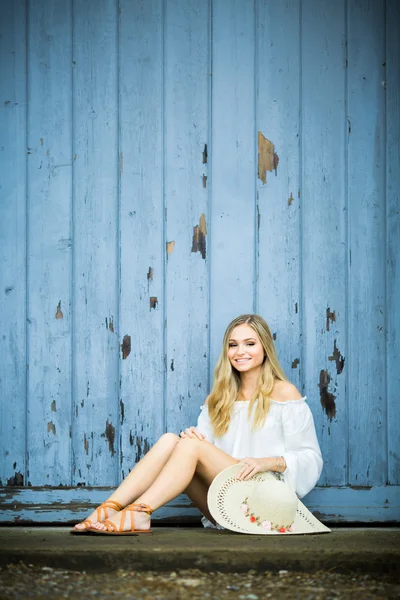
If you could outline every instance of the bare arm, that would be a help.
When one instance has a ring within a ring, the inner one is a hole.
[[[286,469],[286,460],[281,456],[274,457],[256,458],[247,457],[241,460],[243,467],[237,478],[241,480],[248,480],[258,472],[273,471],[283,473]]]

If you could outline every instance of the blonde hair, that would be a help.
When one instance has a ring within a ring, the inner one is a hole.
[[[270,396],[276,379],[287,381],[283,371],[279,364],[271,331],[263,318],[254,314],[246,314],[238,317],[229,324],[224,334],[222,351],[215,369],[213,387],[208,397],[208,410],[215,437],[221,437],[226,433],[229,427],[231,418],[231,411],[237,398],[240,388],[240,376],[238,371],[232,366],[228,357],[229,342],[233,329],[242,324],[246,324],[253,328],[259,338],[265,353],[265,359],[261,366],[261,371],[258,386],[254,397],[250,399],[248,410],[249,420],[255,406],[254,419],[252,429],[253,431],[262,427],[270,408]]]

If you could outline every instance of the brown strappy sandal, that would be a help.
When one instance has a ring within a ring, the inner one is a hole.
[[[100,522],[101,518],[101,512],[103,509],[105,519],[109,518],[109,514],[108,510],[109,508],[119,512],[123,509],[123,506],[119,503],[113,500],[107,500],[96,508],[97,516],[97,522]],[[94,523],[89,519],[85,519],[85,520],[81,522],[86,528],[79,530],[73,529],[69,532],[74,535],[81,534],[88,534],[92,533],[91,527]]]
[[[153,511],[147,504],[131,504],[121,511],[121,518],[119,528],[112,522],[108,520],[102,521],[102,524],[108,529],[104,530],[99,530],[94,528],[90,528],[90,533],[104,535],[132,535],[152,533],[152,530],[139,530],[134,528],[134,512],[147,512],[150,516]],[[131,514],[131,530],[123,531],[125,517],[128,510]]]

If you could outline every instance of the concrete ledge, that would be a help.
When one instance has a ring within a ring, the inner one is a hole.
[[[199,528],[185,528],[155,527],[152,535],[127,536],[121,537],[84,535],[80,536],[69,535],[69,529],[56,527],[2,527],[0,531],[0,566],[21,561],[27,564],[75,570],[96,571],[112,571],[120,568],[138,570],[170,570],[196,568],[206,571],[241,572],[253,569],[260,571],[285,569],[311,572],[322,570],[376,574],[397,574],[400,561],[400,530],[396,528],[334,528],[331,534],[308,536],[252,536]]]

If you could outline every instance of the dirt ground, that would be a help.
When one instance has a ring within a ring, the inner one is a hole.
[[[205,573],[198,570],[186,570],[162,573],[151,571],[138,572],[123,570],[111,573],[96,574],[43,567],[41,568],[19,564],[0,568],[0,600],[33,599],[95,598],[101,600],[116,599],[165,600],[196,599],[259,600],[264,599],[335,600],[349,598],[353,600],[367,600],[394,599],[400,597],[400,586],[387,574],[378,578],[367,575],[341,574],[330,572],[304,573],[282,570],[276,573],[271,572],[223,573],[215,572]]]

